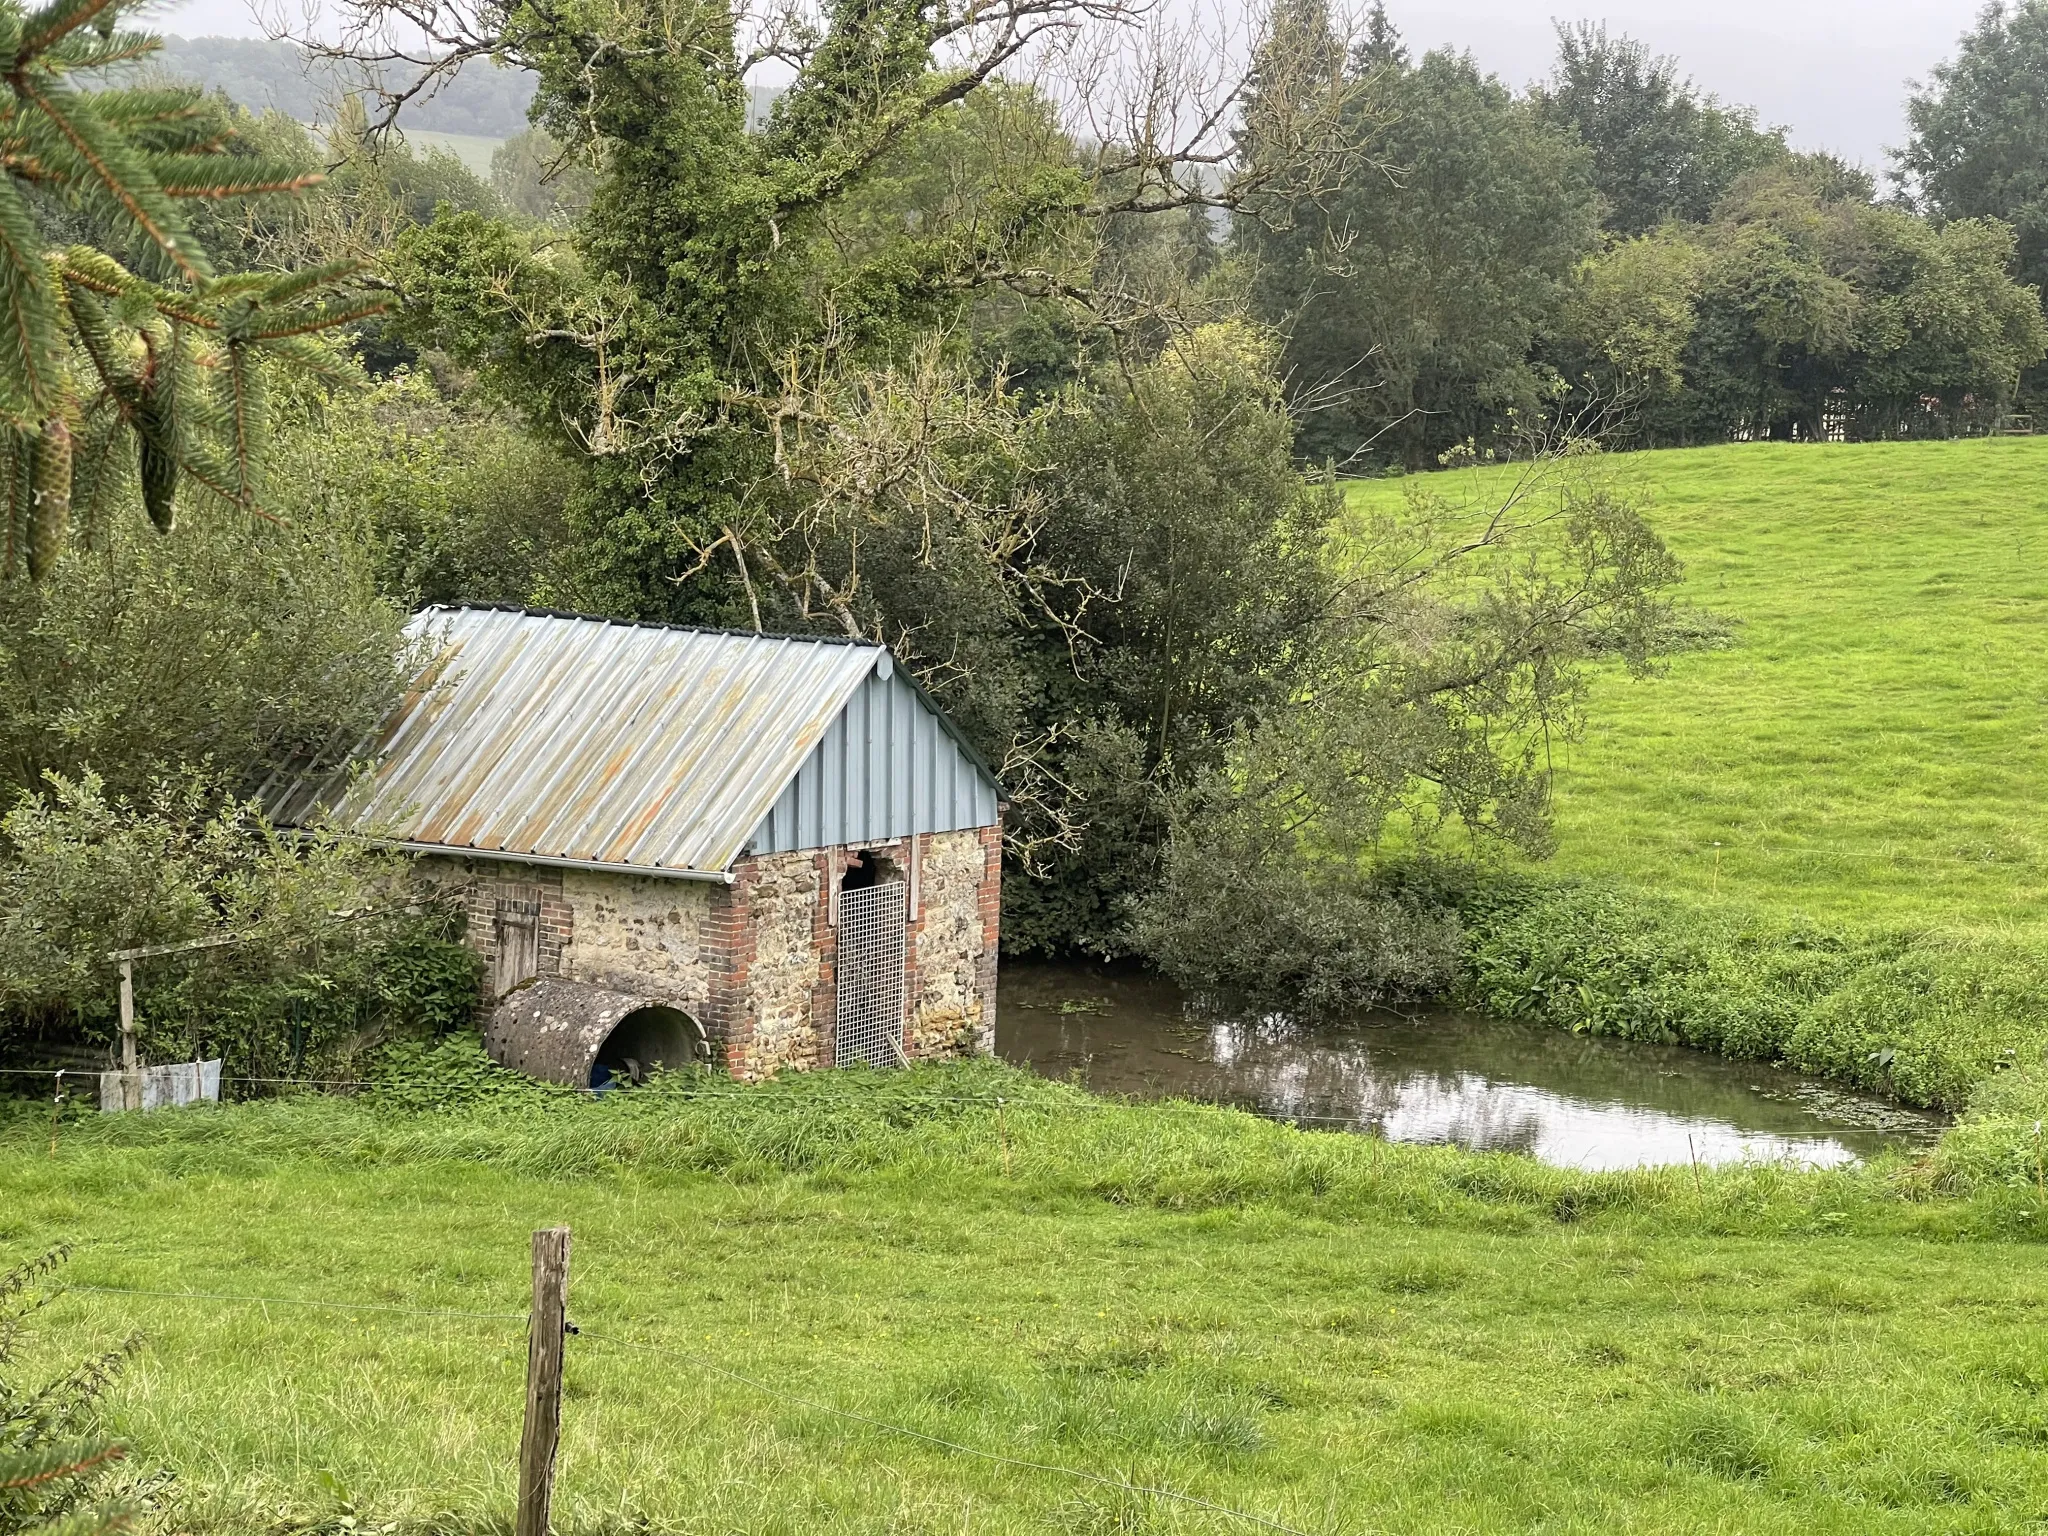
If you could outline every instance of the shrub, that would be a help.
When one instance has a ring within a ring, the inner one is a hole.
[[[275,1076],[342,1067],[360,1044],[394,1030],[433,1032],[453,1028],[474,1010],[476,960],[455,941],[456,914],[420,902],[403,858],[331,836],[294,836],[273,828],[254,806],[223,795],[197,777],[160,785],[144,803],[111,798],[95,775],[73,781],[51,775],[41,796],[25,795],[0,823],[0,1033],[100,1042],[114,1037],[119,987],[110,951],[216,937],[237,942],[151,960],[137,967],[137,1011],[142,1045],[159,1060],[222,1054],[236,1075]]]
[[[1937,1174],[1946,1183],[1965,1188],[1986,1184],[2001,1184],[2048,1189],[2048,1061],[2030,1061],[2012,1070],[1996,1073],[1977,1087],[1957,1124],[1944,1136],[1933,1161]]]
[[[1201,990],[1225,989],[1257,1007],[1313,1014],[1374,1004],[1389,997],[1422,997],[1449,989],[1456,979],[1464,936],[1457,912],[1421,891],[1346,865],[1294,859],[1233,860],[1182,842],[1169,851],[1165,880],[1141,907],[1136,931],[1141,951],[1182,984]]]
[[[97,1536],[124,1528],[135,1515],[134,1505],[107,1497],[109,1481],[124,1452],[95,1434],[92,1420],[95,1403],[137,1345],[133,1338],[119,1349],[83,1363],[62,1380],[31,1390],[12,1380],[11,1370],[24,1321],[35,1306],[34,1288],[64,1260],[68,1251],[60,1248],[0,1275],[0,1536]]]

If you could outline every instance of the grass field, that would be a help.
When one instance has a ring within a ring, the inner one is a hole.
[[[785,1083],[702,1100],[514,1101],[420,1115],[326,1099],[84,1121],[48,1152],[48,1123],[24,1114],[0,1125],[0,1257],[71,1240],[73,1284],[518,1314],[531,1228],[568,1221],[576,1231],[558,1531],[1220,1533],[1259,1529],[1214,1511],[947,1449],[754,1390],[709,1366],[993,1454],[1182,1491],[1317,1536],[1374,1531],[1946,1532],[2036,1529],[2048,1512],[2048,1273],[2039,1261],[2048,1220],[2031,1186],[1951,1199],[1897,1166],[1822,1175],[1763,1168],[1600,1175],[1296,1131],[1223,1111],[1087,1106],[1078,1094],[987,1066]],[[46,1372],[139,1330],[147,1341],[108,1404],[140,1470],[169,1470],[169,1527],[232,1532],[502,1530],[509,1517],[524,1349],[519,1320],[72,1292],[35,1314],[30,1349]]]
[[[1651,519],[1688,570],[1682,600],[1732,622],[1732,646],[1675,656],[1662,676],[1639,682],[1614,673],[1598,679],[1586,739],[1559,758],[1557,872],[1615,874],[1641,884],[1828,922],[2048,935],[2048,818],[2048,438],[1870,445],[1746,445],[1626,456],[1615,467],[1652,492]],[[1427,477],[1432,487],[1483,498],[1493,470]],[[1400,498],[1412,480],[1359,484],[1353,499]]]
[[[423,154],[431,150],[442,150],[454,155],[464,166],[487,183],[490,179],[492,156],[504,140],[485,136],[412,128],[407,128],[404,135],[408,143]]]

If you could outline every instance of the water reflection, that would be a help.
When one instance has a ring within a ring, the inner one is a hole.
[[[1942,1129],[1940,1119],[1768,1066],[1733,1062],[1680,1048],[1587,1037],[1445,1011],[1412,1016],[1375,1013],[1337,1024],[1308,1026],[1280,1017],[1207,1017],[1190,1008],[1177,989],[1157,979],[1061,966],[1005,966],[1002,978],[997,1051],[1050,1077],[1074,1077],[1101,1093],[1223,1101],[1307,1125],[1372,1132],[1390,1139],[1522,1152],[1553,1164],[1596,1169],[1654,1164],[1765,1159],[1814,1166],[1840,1165],[1888,1146],[1924,1145]]]

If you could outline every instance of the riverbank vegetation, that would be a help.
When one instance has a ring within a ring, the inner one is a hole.
[[[2042,1363],[2025,1323],[2048,1299],[2031,1255],[2048,1222],[2032,1187],[1952,1197],[1899,1163],[1820,1174],[1758,1166],[1600,1175],[1290,1129],[1221,1109],[1114,1105],[990,1065],[737,1086],[688,1079],[591,1102],[443,1053],[393,1063],[408,1082],[360,1100],[308,1099],[72,1122],[27,1113],[0,1128],[0,1254],[78,1243],[64,1279],[81,1287],[38,1311],[14,1370],[30,1381],[139,1332],[145,1340],[103,1402],[152,1498],[196,1531],[482,1529],[510,1509],[521,1394],[528,1231],[560,1220],[574,1227],[568,1379],[557,1520],[579,1531],[710,1522],[737,1529],[1239,1529],[1226,1515],[1047,1472],[1046,1464],[1186,1493],[1313,1533],[1372,1527],[1936,1532],[2018,1530],[2041,1518]],[[1000,1464],[825,1413],[819,1403],[1036,1466]]]
[[[1644,488],[1650,522],[1687,568],[1679,630],[1697,637],[1641,681],[1614,667],[1593,671],[1585,738],[1558,745],[1553,759],[1556,850],[1540,864],[1502,862],[1500,880],[1452,898],[1466,921],[1454,986],[1477,1006],[1581,1029],[1665,1040],[1794,1064],[1924,1103],[1960,1107],[1989,1076],[2039,1062],[2048,985],[2040,920],[2030,667],[2040,599],[2023,554],[2041,519],[2028,485],[2048,454],[2035,439],[1923,445],[1747,446],[1634,456],[1615,465]],[[1486,499],[1504,470],[1468,469],[1440,479],[1468,484],[1438,494]],[[1357,508],[1401,506],[1409,491],[1396,480],[1352,488]]]
[[[1892,199],[1599,28],[1565,27],[1552,76],[1518,91],[1452,52],[1413,56],[1378,8],[1348,37],[1314,0],[1264,14],[1245,81],[1136,70],[1139,97],[1080,124],[1068,81],[983,10],[972,25],[833,7],[771,107],[749,91],[744,17],[627,5],[586,35],[586,18],[458,4],[426,81],[487,60],[531,79],[533,134],[493,184],[379,133],[405,109],[387,53],[323,134],[180,87],[103,93],[133,161],[66,191],[15,178],[59,288],[15,283],[36,353],[0,368],[19,387],[0,700],[12,811],[0,836],[0,1048],[91,1050],[113,1011],[113,948],[234,938],[145,979],[164,1048],[226,1052],[241,1075],[341,1071],[380,1036],[465,1016],[475,983],[447,927],[361,850],[281,839],[251,799],[289,773],[358,767],[409,667],[402,615],[421,600],[543,603],[640,620],[852,635],[889,644],[1001,773],[1008,802],[1005,940],[1014,953],[1131,956],[1298,1011],[1450,989],[1506,1012],[1788,1059],[1922,1102],[1955,1105],[1988,1073],[2038,1056],[2030,940],[1991,900],[2028,908],[2034,843],[1999,807],[2031,794],[2010,700],[2025,696],[2026,590],[2000,583],[2005,539],[2022,564],[2031,442],[1825,444],[1987,430],[2013,420],[2048,333],[1998,210],[1949,208],[1935,179]],[[118,190],[181,152],[242,173],[151,193],[142,230]],[[354,36],[370,54],[400,0],[360,0]],[[1627,459],[1617,445],[1740,439],[1667,459]],[[1336,469],[1451,466],[1346,491]],[[71,517],[71,421],[91,436]],[[1061,3],[1075,24],[1131,21],[1115,7]],[[138,238],[158,282],[110,266]],[[1202,57],[1196,39],[1152,37],[1160,59]]]

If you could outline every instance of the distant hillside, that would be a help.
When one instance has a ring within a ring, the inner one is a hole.
[[[169,75],[225,91],[230,98],[253,111],[275,109],[304,123],[330,121],[347,78],[329,63],[307,60],[293,44],[277,41],[220,37],[185,38],[169,35],[155,62]],[[410,129],[502,139],[523,132],[536,81],[530,73],[473,62],[433,97],[406,105],[400,126]]]

